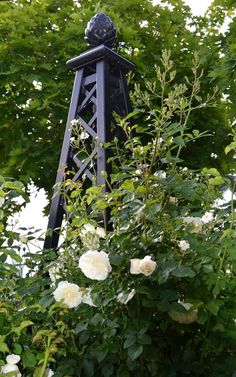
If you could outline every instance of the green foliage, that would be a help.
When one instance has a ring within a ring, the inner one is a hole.
[[[60,191],[64,197],[67,214],[61,234],[65,237],[58,250],[44,250],[33,253],[28,247],[28,241],[24,239],[24,264],[28,267],[24,279],[3,260],[4,275],[1,275],[0,306],[0,363],[4,366],[6,355],[14,353],[20,355],[19,369],[24,377],[43,377],[47,368],[53,369],[55,377],[76,376],[86,377],[101,376],[139,377],[150,376],[190,376],[229,377],[235,374],[236,329],[235,325],[236,311],[235,291],[236,287],[235,210],[235,180],[231,177],[226,178],[214,167],[208,166],[202,169],[194,170],[186,167],[183,155],[186,147],[199,139],[203,140],[213,136],[189,127],[189,120],[202,106],[202,101],[198,100],[198,106],[193,105],[196,96],[201,96],[201,72],[197,55],[193,56],[193,73],[184,83],[172,85],[175,70],[168,51],[164,51],[162,57],[163,66],[156,69],[156,80],[147,84],[145,93],[137,85],[135,92],[140,101],[137,109],[125,119],[116,119],[128,137],[122,146],[117,139],[108,146],[113,152],[111,156],[112,174],[110,178],[103,172],[111,191],[104,192],[104,186],[93,186],[84,191],[82,182],[76,183],[66,177]],[[216,202],[221,196],[219,189],[223,185],[231,189],[231,200],[220,205]],[[97,258],[88,269],[81,261],[89,253]],[[111,223],[103,224],[104,209],[110,209]],[[68,292],[61,301],[58,295],[64,283]],[[205,106],[214,105],[215,98],[205,96]],[[10,235],[3,233],[2,240],[6,244]],[[10,241],[12,249],[7,248],[9,255],[13,254],[14,242]],[[156,97],[160,106],[152,105]]]
[[[231,32],[224,37],[217,32],[217,27],[223,23],[225,14],[219,6],[207,17],[194,18],[182,0],[170,0],[159,5],[153,5],[151,1],[131,0],[106,0],[99,2],[93,0],[78,2],[71,0],[36,0],[1,1],[0,42],[1,100],[0,104],[1,120],[0,154],[1,174],[13,176],[27,184],[32,180],[39,188],[43,187],[49,192],[53,186],[60,152],[73,82],[73,72],[68,71],[65,63],[67,59],[73,57],[86,50],[86,46],[83,36],[87,22],[97,12],[105,12],[111,17],[117,29],[120,42],[117,47],[118,51],[136,64],[135,83],[139,82],[143,91],[143,77],[147,76],[151,83],[155,77],[154,64],[159,65],[163,48],[170,49],[174,60],[178,62],[177,82],[185,84],[185,77],[191,73],[191,52],[199,51],[203,72],[201,95],[205,98],[206,92],[212,91],[215,84],[219,85],[223,93],[230,94],[232,104],[221,100],[221,92],[217,93],[219,100],[213,108],[200,109],[189,119],[189,128],[203,132],[207,130],[214,135],[215,142],[211,139],[196,140],[185,152],[186,165],[192,168],[196,168],[213,165],[222,172],[227,172],[234,167],[231,153],[225,156],[224,149],[229,142],[228,137],[230,130],[227,115],[227,108],[231,114],[234,107],[234,54],[234,23],[231,24]],[[192,106],[198,106],[200,98],[196,95]],[[219,59],[219,52],[225,53],[225,59]],[[230,3],[224,2],[224,7],[230,10]],[[161,105],[156,97],[155,108]],[[190,31],[190,27],[196,28],[197,33]]]

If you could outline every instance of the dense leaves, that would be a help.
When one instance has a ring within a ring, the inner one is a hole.
[[[179,82],[185,82],[184,76],[191,73],[191,53],[197,50],[201,58],[201,66],[204,71],[201,94],[203,98],[217,83],[221,90],[214,107],[200,110],[189,119],[189,129],[208,130],[214,135],[214,139],[196,141],[185,153],[186,165],[195,168],[213,165],[225,173],[234,168],[232,153],[224,156],[224,147],[229,143],[228,136],[230,130],[225,103],[221,101],[222,92],[230,95],[227,105],[232,122],[234,115],[234,30],[235,21],[231,23],[230,32],[224,36],[217,31],[225,19],[226,11],[234,9],[231,3],[216,1],[217,7],[213,8],[207,17],[193,17],[188,6],[184,5],[182,0],[161,1],[159,5],[153,5],[151,1],[132,0],[106,1],[98,2],[94,0],[80,2],[71,0],[42,0],[38,1],[24,0],[1,1],[0,44],[1,100],[0,104],[1,120],[0,155],[2,174],[13,176],[28,184],[32,179],[36,185],[49,191],[54,183],[73,82],[73,73],[66,68],[66,60],[77,55],[87,49],[83,36],[86,24],[96,12],[105,12],[111,17],[117,29],[119,38],[118,51],[137,64],[134,81],[143,84],[143,76],[148,77],[152,81],[155,75],[154,65],[159,64],[163,48],[171,49],[173,58],[178,62],[177,78]],[[161,105],[157,99],[155,107]]]
[[[84,377],[103,376],[137,377],[152,376],[186,376],[233,377],[235,372],[236,329],[235,325],[236,311],[235,290],[236,286],[235,225],[234,205],[235,181],[233,177],[223,177],[215,167],[194,170],[184,166],[182,153],[187,145],[212,137],[195,129],[191,132],[187,122],[199,109],[193,107],[189,97],[194,101],[194,96],[201,95],[201,72],[197,55],[192,55],[192,75],[186,80],[186,84],[170,85],[174,78],[175,67],[167,50],[162,53],[162,68],[156,68],[155,84],[146,83],[146,93],[137,86],[134,94],[140,99],[139,108],[125,119],[116,119],[128,137],[122,146],[117,139],[108,147],[116,152],[111,155],[112,175],[107,177],[110,191],[104,192],[104,186],[93,186],[84,191],[81,182],[75,183],[66,177],[61,189],[64,199],[67,216],[61,232],[64,238],[58,250],[39,250],[35,254],[31,249],[32,233],[27,239],[15,231],[14,238],[4,227],[1,236],[1,256],[2,260],[0,322],[0,363],[4,366],[6,355],[14,353],[21,357],[18,367],[25,377],[42,377],[54,372],[55,377],[76,376]],[[223,185],[230,189],[231,199],[220,204],[218,199],[222,197],[219,188]],[[11,190],[16,191],[19,184],[3,182],[1,196],[8,195]],[[110,231],[102,220],[106,208],[110,209]],[[16,268],[23,264],[18,254],[23,254],[25,277],[19,275]],[[206,96],[205,107],[214,105],[215,98]],[[11,268],[4,257],[6,253],[17,264]],[[11,205],[11,201],[3,203],[4,214]],[[140,112],[145,122],[138,123]],[[161,105],[155,108],[155,97]],[[198,107],[202,108],[202,102],[198,99]],[[7,245],[10,236],[11,250]],[[147,132],[148,140],[143,136]],[[128,122],[133,117],[132,125]]]

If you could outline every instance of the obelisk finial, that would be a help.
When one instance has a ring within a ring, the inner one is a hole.
[[[85,30],[85,38],[87,41],[89,46],[91,47],[95,47],[99,45],[103,44],[110,48],[112,48],[113,45],[116,39],[116,30],[110,18],[106,14],[102,13],[98,13],[88,22],[87,27]]]

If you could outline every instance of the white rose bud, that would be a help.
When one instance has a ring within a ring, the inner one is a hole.
[[[155,271],[156,267],[156,262],[152,260],[151,256],[146,256],[142,259],[131,259],[130,262],[131,263],[130,268],[130,273],[133,274],[145,274],[143,275],[148,276],[150,275]]]
[[[139,268],[141,273],[145,275],[145,276],[149,276],[150,275],[155,271],[156,267],[156,262],[151,259],[151,256],[145,256],[140,262]]]

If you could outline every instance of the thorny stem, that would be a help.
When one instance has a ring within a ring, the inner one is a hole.
[[[198,77],[198,70],[199,64],[195,57],[193,70],[194,76],[194,81],[193,79],[192,89],[189,101],[189,106],[186,115],[182,130],[180,131],[181,135],[181,137],[183,137],[185,130],[190,114],[192,110],[192,106],[191,106],[193,99],[194,95],[197,93],[199,86],[199,79],[200,79],[202,75],[202,71]],[[182,149],[182,147],[183,146],[179,145],[178,150],[176,156],[176,160],[178,159]]]
[[[47,341],[47,345],[46,346],[44,359],[42,367],[40,371],[40,373],[39,377],[43,377],[44,375],[45,370],[47,365],[48,359],[50,355],[50,349],[51,341],[51,337],[49,336]]]

